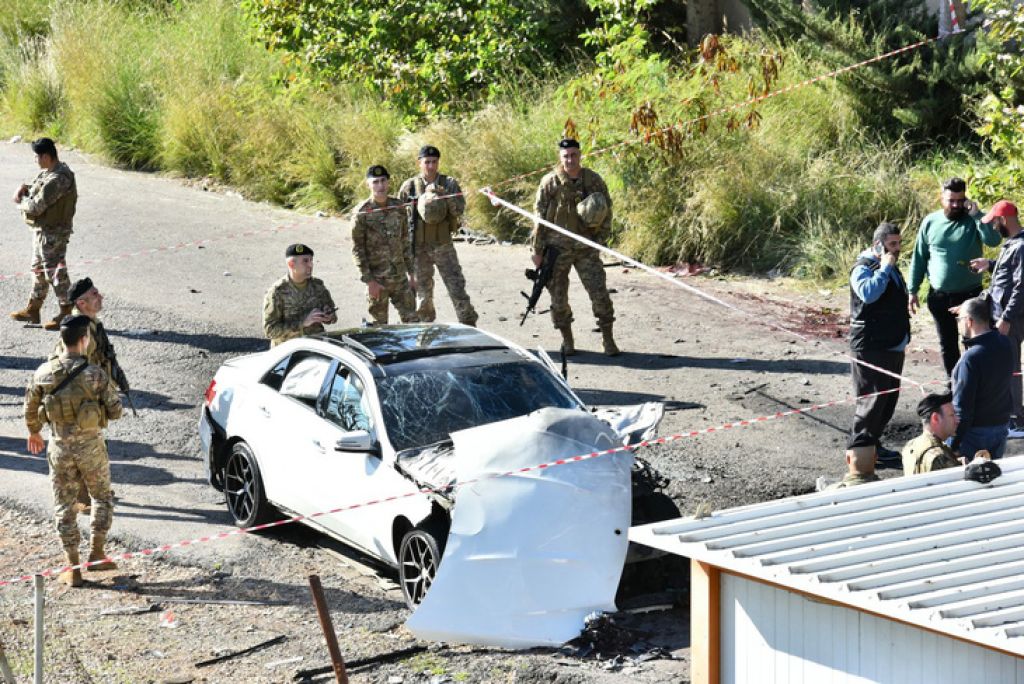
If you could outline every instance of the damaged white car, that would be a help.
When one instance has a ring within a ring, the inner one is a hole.
[[[577,635],[588,612],[614,609],[614,597],[627,552],[632,505],[632,453],[625,451],[554,467],[532,467],[649,438],[663,415],[660,403],[590,412],[571,390],[542,352],[540,360],[516,345],[469,326],[432,324],[360,328],[292,340],[270,350],[226,361],[208,387],[199,423],[209,483],[225,493],[228,508],[237,526],[250,526],[288,514],[313,516],[302,521],[397,568],[406,603],[417,609],[408,626],[423,638],[512,647],[561,644]]]

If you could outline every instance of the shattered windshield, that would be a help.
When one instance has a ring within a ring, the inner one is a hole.
[[[385,426],[393,446],[397,451],[447,440],[452,432],[521,416],[545,407],[578,408],[579,404],[565,387],[542,366],[532,362],[516,362],[477,366],[418,370],[377,380]]]

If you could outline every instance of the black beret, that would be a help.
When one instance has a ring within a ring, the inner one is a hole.
[[[390,175],[385,167],[381,165],[373,165],[368,168],[367,174],[367,178],[380,178],[378,177],[390,178]]]
[[[417,159],[421,159],[427,157],[433,157],[438,158],[441,156],[440,152],[436,146],[426,145],[420,148]]]
[[[865,431],[860,431],[850,436],[847,445],[847,449],[852,449],[862,447],[877,446],[877,439]]]
[[[932,414],[940,411],[942,406],[952,402],[952,394],[946,393],[944,394],[929,394],[919,401],[916,411],[921,419],[928,420]]]
[[[67,316],[61,321],[60,325],[62,329],[69,329],[87,327],[92,319],[82,313],[77,315],[71,315]]]
[[[301,256],[313,256],[314,252],[311,248],[301,243],[296,243],[288,246],[285,253],[286,257]]]
[[[580,149],[580,144],[577,140],[570,138],[564,138],[558,142],[558,147],[562,149],[567,149],[571,148]]]
[[[72,285],[69,292],[69,298],[72,303],[76,301],[94,287],[93,283],[90,278],[86,277],[75,281]]]

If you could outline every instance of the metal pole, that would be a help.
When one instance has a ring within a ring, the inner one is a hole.
[[[0,675],[2,675],[5,684],[16,684],[13,673],[6,657],[3,647],[2,642],[0,642]]]
[[[344,662],[340,651],[329,610],[327,606],[319,576],[314,574],[308,577],[309,584],[323,632],[326,640],[337,684],[349,684]]]
[[[34,575],[34,600],[35,610],[34,633],[34,684],[43,684],[43,660],[44,638],[44,627],[43,623],[45,598],[44,587],[44,578],[40,575]]]

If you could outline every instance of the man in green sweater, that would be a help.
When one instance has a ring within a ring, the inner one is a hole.
[[[956,316],[948,310],[982,293],[981,276],[970,268],[970,261],[982,255],[983,245],[996,247],[1002,238],[992,225],[979,221],[982,213],[976,203],[966,197],[966,181],[955,177],[943,182],[941,200],[942,209],[926,216],[920,226],[911,260],[909,283],[910,294],[909,307],[912,314],[916,312],[919,303],[917,294],[926,275],[930,286],[927,304],[935,322],[944,367],[948,378],[960,357]]]

